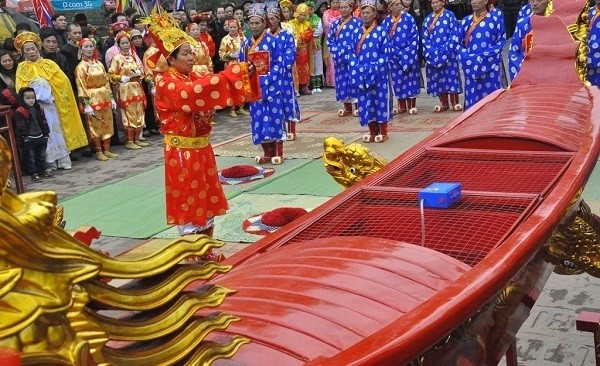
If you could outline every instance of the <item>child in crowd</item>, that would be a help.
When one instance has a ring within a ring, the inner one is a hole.
[[[25,87],[20,89],[18,94],[19,106],[14,113],[14,117],[17,133],[22,142],[25,173],[31,175],[32,182],[39,182],[44,178],[50,178],[53,176],[46,171],[46,152],[47,142],[50,131],[41,107],[37,102],[34,89],[29,87]]]
[[[238,19],[229,19],[225,24],[229,33],[222,39],[219,50],[219,56],[225,63],[226,68],[231,63],[238,62],[241,49],[241,45],[244,39],[240,32]],[[238,106],[230,106],[230,117],[237,117],[236,110],[237,108],[237,113],[244,115],[250,114],[244,110],[243,105]]]

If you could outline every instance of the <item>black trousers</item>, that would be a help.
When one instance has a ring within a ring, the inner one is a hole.
[[[30,137],[23,140],[23,152],[25,173],[29,175],[38,174],[44,174],[46,167],[46,155],[47,137],[40,137],[34,138]]]

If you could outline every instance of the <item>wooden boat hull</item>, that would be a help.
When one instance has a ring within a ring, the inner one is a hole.
[[[380,171],[282,229],[229,258],[226,263],[235,266],[231,273],[217,277],[214,282],[239,290],[224,305],[225,310],[243,319],[214,340],[228,339],[234,334],[241,334],[253,340],[229,360],[218,360],[219,365],[401,365],[410,363],[432,365],[490,365],[499,363],[554,268],[547,260],[544,246],[562,221],[570,220],[578,211],[582,191],[600,153],[600,94],[596,88],[587,88],[573,78],[563,77],[555,81],[542,72],[538,78],[527,73],[508,90],[494,92],[453,122],[401,155]],[[449,209],[425,209],[425,241],[422,237],[418,190],[434,182],[461,182],[464,194],[460,201]],[[557,50],[570,57],[547,61],[545,67],[551,70],[572,66],[575,43]],[[435,257],[437,274],[424,268]],[[424,283],[424,274],[430,286],[414,286]],[[544,55],[543,43],[535,47]]]

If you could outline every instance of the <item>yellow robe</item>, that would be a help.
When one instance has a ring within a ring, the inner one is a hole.
[[[75,70],[78,94],[84,105],[89,105],[94,111],[96,117],[88,117],[87,120],[91,136],[103,140],[109,139],[114,133],[113,127],[112,104],[112,93],[107,74],[102,63],[96,60],[87,60],[83,59],[78,65]]]
[[[221,42],[219,50],[218,49],[219,57],[225,62],[225,66],[227,66],[233,62],[238,62],[241,51],[241,46],[244,40],[243,36],[232,37],[228,34],[223,37]],[[238,54],[238,57],[234,59],[234,58],[230,55],[234,53]]]
[[[78,148],[88,145],[87,137],[82,123],[77,104],[69,79],[54,61],[40,57],[37,61],[23,61],[18,65],[16,73],[16,90],[29,86],[30,82],[38,78],[43,78],[50,84],[54,100],[62,128],[65,142],[68,150],[72,151]]]

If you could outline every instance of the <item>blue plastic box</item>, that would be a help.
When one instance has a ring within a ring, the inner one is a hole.
[[[422,189],[419,193],[419,202],[424,199],[424,207],[437,208],[448,208],[461,199],[461,183],[433,183],[427,187]]]

